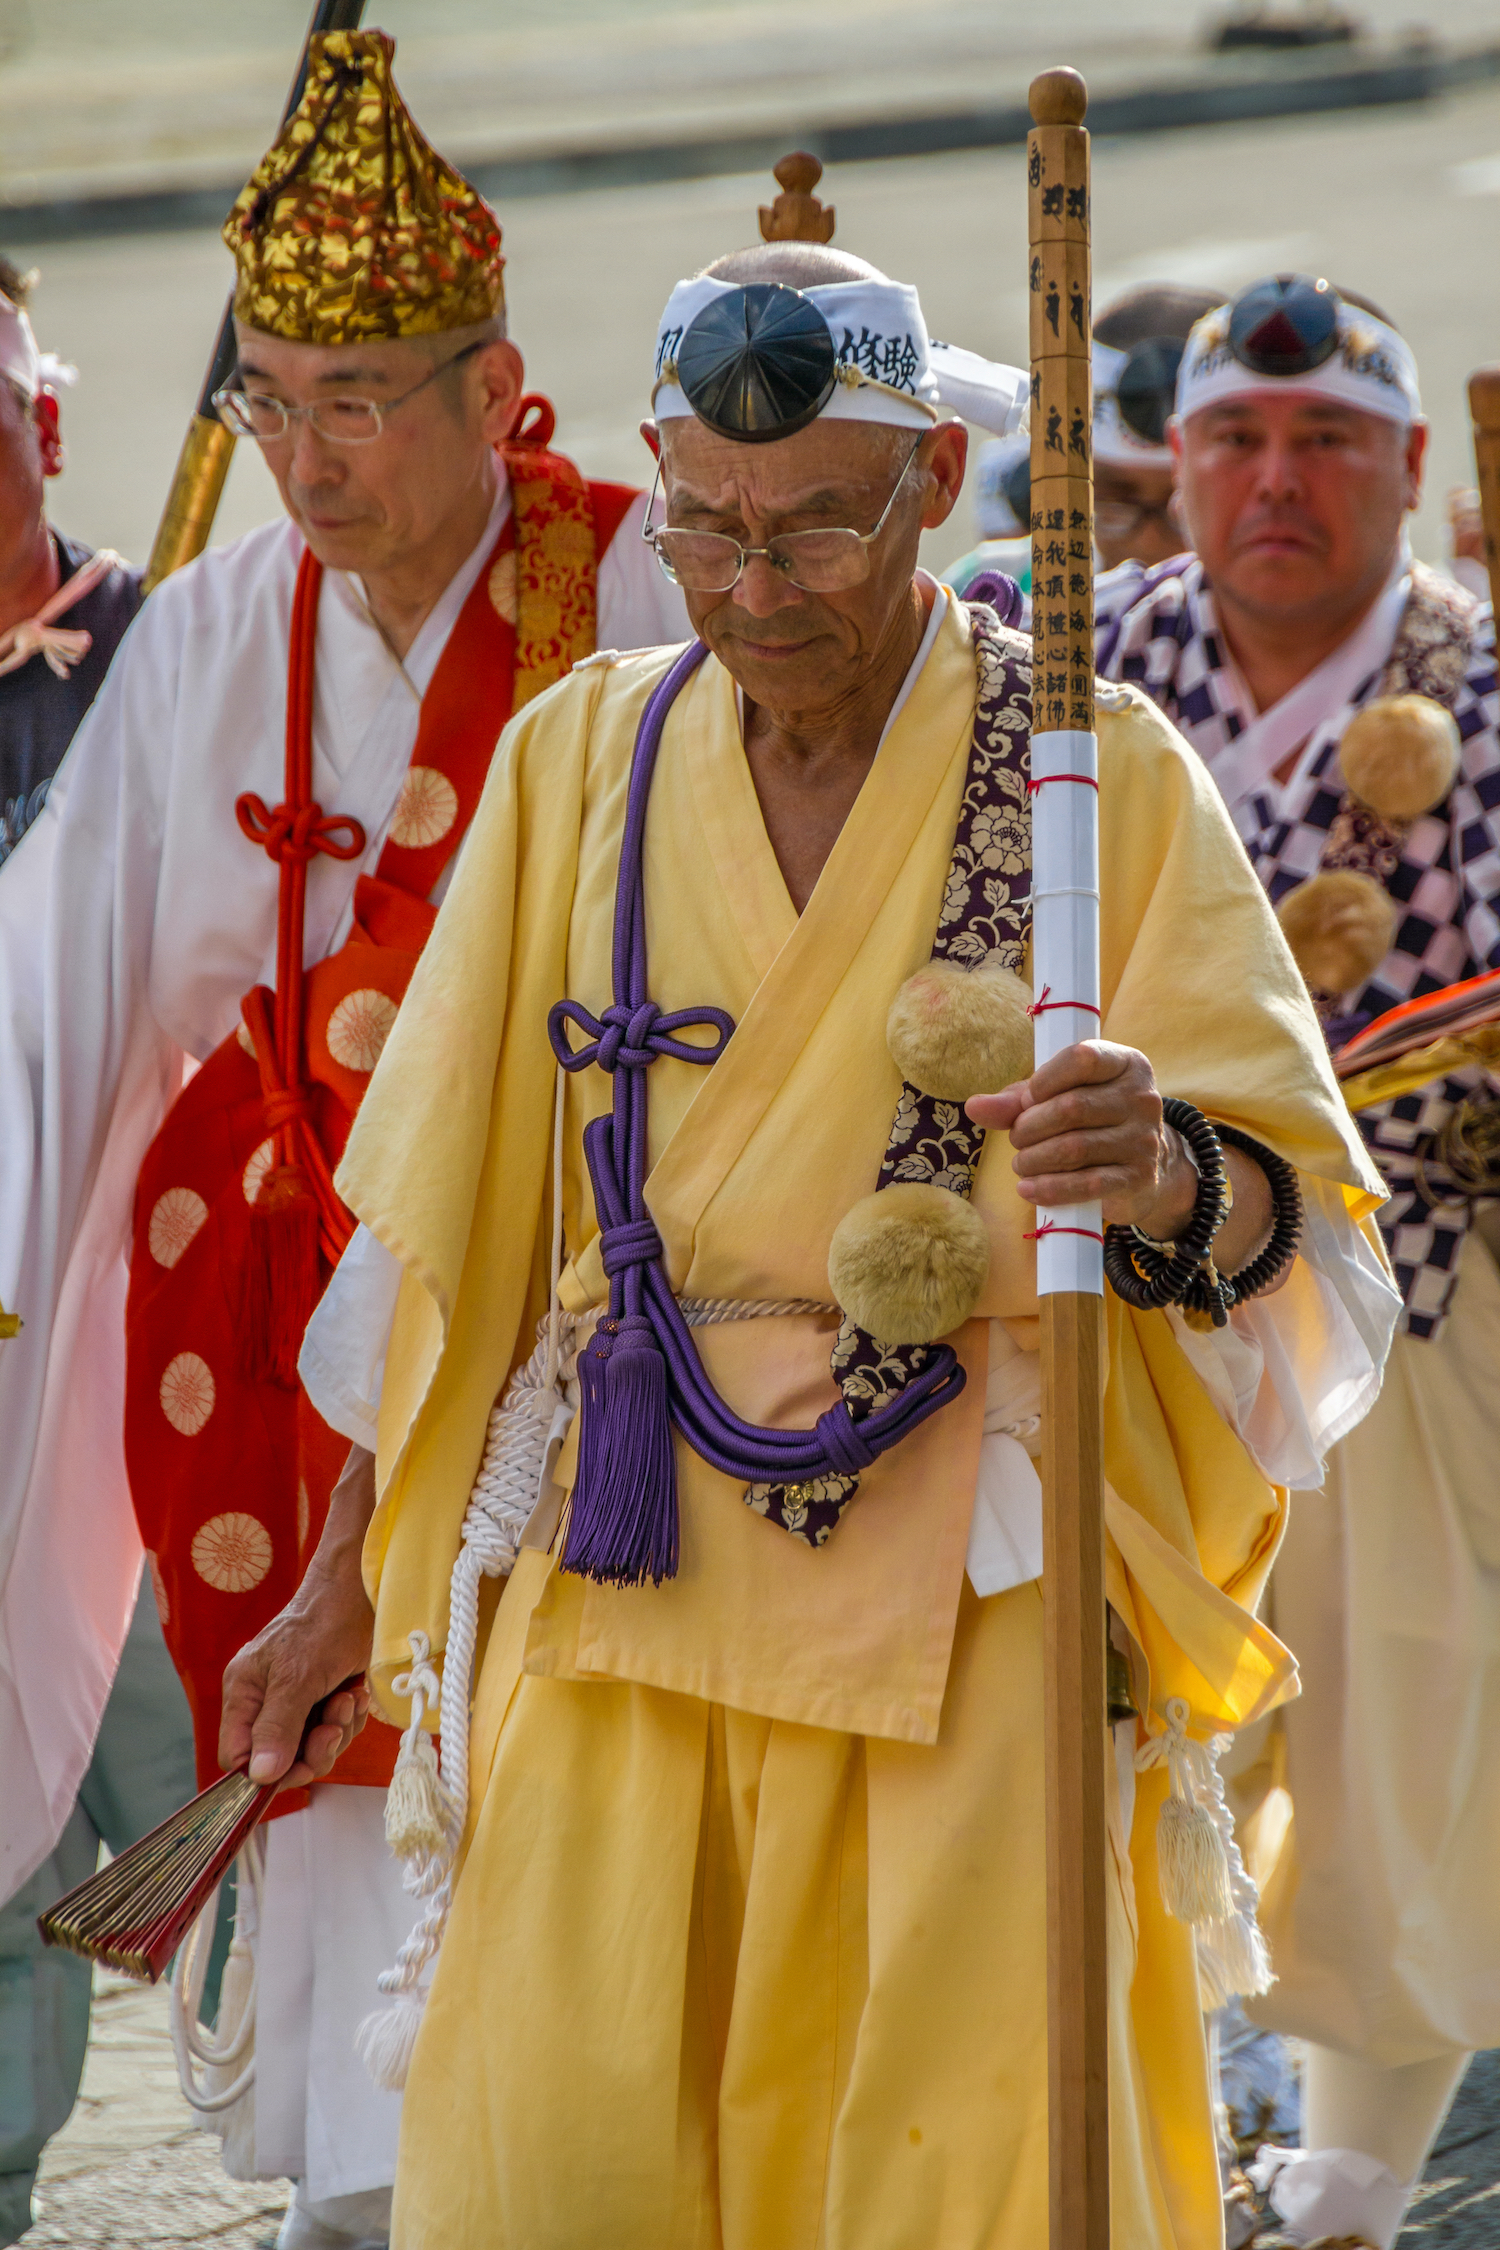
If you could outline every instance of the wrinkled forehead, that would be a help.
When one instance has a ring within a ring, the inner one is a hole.
[[[713,509],[728,513],[789,514],[808,509],[828,513],[841,502],[860,503],[876,488],[885,496],[901,466],[921,440],[922,433],[878,423],[819,420],[784,439],[755,443],[738,442],[721,436],[693,418],[675,418],[659,424],[666,491],[674,514],[688,508]]]

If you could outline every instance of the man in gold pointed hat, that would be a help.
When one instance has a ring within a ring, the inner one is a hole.
[[[352,1228],[330,1176],[429,929],[505,720],[594,649],[683,638],[686,613],[641,540],[642,495],[587,480],[550,446],[551,407],[523,394],[523,361],[505,331],[499,222],[417,131],[391,79],[392,41],[370,31],[314,39],[304,97],[229,216],[240,362],[218,410],[264,452],[286,514],[173,576],[145,607],[0,895],[3,1298],[26,1322],[0,1361],[0,1551],[13,1556],[3,1606],[0,1892],[12,1892],[49,1851],[76,1793],[128,1618],[143,1547],[197,1725],[200,1782],[215,1778],[224,1664],[291,1598],[315,1549],[350,1440],[375,1441],[354,1405],[331,1424],[310,1408],[296,1373],[302,1326]],[[384,2236],[399,2102],[370,2088],[350,2044],[410,1915],[380,1824],[397,1734],[371,1726],[325,1787],[288,1792],[266,1838],[263,1878],[240,1884],[242,1928],[259,1918],[256,2089],[218,2121],[237,2142],[236,2168],[300,2181],[284,2245]],[[334,1395],[364,1396],[355,1369]]]

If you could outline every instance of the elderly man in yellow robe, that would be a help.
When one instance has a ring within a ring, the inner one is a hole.
[[[1151,1305],[1110,1298],[1106,1417],[1111,1624],[1134,1694],[1114,1724],[1108,1863],[1115,2239],[1132,2250],[1213,2250],[1223,2239],[1198,1985],[1256,1982],[1253,1900],[1230,1854],[1197,1925],[1167,1913],[1156,1844],[1163,1803],[1222,1840],[1209,1742],[1293,1692],[1293,1663],[1252,1614],[1279,1538],[1287,1485],[1373,1396],[1395,1301],[1362,1220],[1380,1191],[1337,1096],[1301,983],[1211,785],[1166,720],[1129,690],[1100,719],[1104,1013],[1099,1036],[1032,1068],[1028,1016],[1030,646],[989,606],[962,604],[917,567],[919,536],[952,510],[966,449],[948,402],[1025,383],[929,340],[915,291],[826,248],[780,245],[729,257],[674,292],[659,332],[653,423],[669,517],[654,543],[701,636],[684,649],[595,658],[510,725],[456,878],[354,1130],[339,1182],[363,1226],[309,1331],[301,1366],[315,1398],[328,1368],[378,1394],[378,1456],[354,1452],[298,1599],[229,1669],[221,1755],[268,1779],[289,1769],[312,1701],[366,1665],[384,1709],[409,1725],[389,1818],[424,1910],[363,2039],[374,2068],[408,2078],[392,2240],[402,2250],[1035,2249],[1047,2232],[1037,1228],[1096,1196],[1140,1271],[1169,1276]],[[1226,1325],[1184,1317],[1210,1243]],[[431,1759],[441,1659],[442,1774]]]

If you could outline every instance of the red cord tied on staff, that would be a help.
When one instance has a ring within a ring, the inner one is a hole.
[[[260,1073],[264,1120],[273,1151],[252,1205],[249,1247],[242,1278],[239,1331],[240,1365],[245,1378],[295,1388],[301,1340],[321,1290],[321,1265],[336,1263],[352,1231],[316,1129],[313,1088],[305,1081],[305,981],[303,964],[307,870],[319,855],[347,863],[366,850],[365,828],[351,816],[327,815],[312,797],[311,693],[319,574],[304,567],[299,571],[292,614],[284,801],[271,809],[252,791],[236,801],[236,817],[247,839],[263,848],[279,867],[276,990],[257,985],[242,1001],[242,1016]]]

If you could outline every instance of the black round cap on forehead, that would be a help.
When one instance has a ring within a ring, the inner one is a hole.
[[[1181,339],[1153,336],[1132,346],[1114,389],[1121,418],[1133,434],[1155,447],[1165,445],[1168,422],[1174,410],[1177,375],[1185,346]]]
[[[831,332],[822,314],[802,292],[781,283],[739,286],[706,306],[688,326],[676,353],[677,379],[696,417],[717,434],[740,442],[765,442],[789,436],[812,422],[830,397],[837,378],[837,358]]]
[[[1237,298],[1231,308],[1227,343],[1234,358],[1253,372],[1268,376],[1293,376],[1311,372],[1331,358],[1338,347],[1338,316],[1342,300],[1330,284],[1300,276],[1276,276],[1252,285]]]

